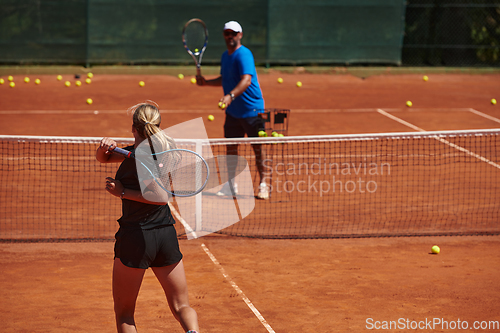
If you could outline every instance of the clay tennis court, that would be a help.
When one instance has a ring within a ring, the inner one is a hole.
[[[225,332],[231,330],[246,332],[356,332],[368,330],[370,323],[378,322],[378,329],[386,322],[404,319],[407,325],[440,319],[448,323],[448,329],[440,325],[419,329],[399,327],[391,331],[453,331],[466,322],[471,332],[476,321],[480,327],[499,320],[500,282],[498,278],[500,263],[500,240],[499,236],[418,237],[293,240],[270,240],[212,235],[196,240],[181,239],[190,290],[190,299],[199,316],[201,332]],[[497,98],[500,75],[434,74],[424,83],[421,74],[381,74],[363,78],[348,74],[289,74],[270,71],[259,76],[267,107],[291,109],[289,135],[311,135],[404,132],[443,130],[487,129],[500,127],[500,108],[490,103],[491,98]],[[128,107],[147,100],[159,103],[164,127],[202,116],[210,138],[222,138],[223,113],[216,106],[221,93],[219,88],[199,87],[174,75],[109,75],[96,71],[91,85],[65,87],[63,81],[75,81],[73,74],[65,74],[62,81],[56,81],[56,74],[36,75],[43,82],[39,85],[23,83],[24,74],[15,74],[16,87],[0,86],[0,133],[12,135],[42,135],[130,137],[130,117],[125,113]],[[1,258],[2,311],[0,315],[6,332],[113,332],[115,328],[111,292],[112,242],[95,242],[91,243],[30,243],[0,244]],[[140,332],[181,332],[180,327],[170,314],[161,289],[152,273],[148,271],[139,296],[136,320]],[[442,247],[439,256],[428,253],[434,243]],[[210,113],[216,117],[212,123],[205,119]],[[404,105],[409,99],[414,103],[411,109]],[[276,82],[278,77],[285,79],[283,85]],[[85,102],[88,97],[94,100],[91,106]],[[139,80],[145,81],[145,87],[138,87]],[[295,86],[298,80],[304,84],[300,89]]]

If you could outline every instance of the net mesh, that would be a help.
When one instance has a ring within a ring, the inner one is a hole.
[[[315,238],[432,235],[496,234],[500,232],[500,130],[412,133],[366,135],[269,138],[232,140],[224,139],[209,141],[214,156],[225,155],[227,144],[238,144],[238,154],[248,160],[253,180],[253,189],[256,194],[260,183],[252,144],[262,144],[266,153],[264,177],[271,190],[269,200],[257,200],[253,211],[241,221],[217,232],[228,235],[269,238]],[[6,241],[111,240],[118,227],[116,221],[120,214],[120,200],[108,194],[104,189],[105,176],[114,176],[118,164],[101,164],[94,159],[100,138],[46,138],[1,136],[0,211],[0,240]],[[195,227],[203,229],[203,223],[217,229],[216,222],[225,212],[217,208],[224,199],[214,195],[215,188],[202,194],[201,224]],[[184,233],[182,223],[177,223],[179,235]],[[123,145],[130,144],[130,140],[123,139],[118,141]]]

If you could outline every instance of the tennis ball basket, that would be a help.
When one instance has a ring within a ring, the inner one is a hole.
[[[259,117],[263,119],[265,128],[264,129],[268,137],[272,136],[273,132],[287,136],[288,134],[288,126],[290,110],[288,109],[264,109],[262,110],[258,110],[259,114]]]

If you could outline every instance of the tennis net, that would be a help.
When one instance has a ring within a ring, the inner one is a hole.
[[[256,200],[254,210],[239,222],[221,230],[216,225],[224,211],[218,207],[222,201],[234,199],[215,196],[215,188],[202,193],[202,200],[193,201],[193,212],[198,213],[196,228],[209,232],[211,228],[222,234],[237,236],[272,238],[315,238],[495,234],[500,233],[500,129],[486,130],[327,136],[212,140],[204,150],[211,149],[214,156],[226,155],[227,145],[238,145],[238,155],[245,157],[250,168],[255,194],[260,182],[252,145],[261,144],[266,155],[263,162],[264,178],[270,189],[270,199]],[[100,138],[65,137],[0,136],[1,163],[0,184],[0,241],[25,241],[112,240],[118,227],[116,220],[121,214],[120,200],[108,194],[104,188],[104,178],[116,174],[117,164],[101,164],[95,160],[95,154]],[[116,139],[123,146],[133,143],[131,139]],[[180,235],[185,234],[182,222],[176,225]],[[188,148],[191,143],[186,142],[179,148]],[[171,206],[176,211],[175,201]]]

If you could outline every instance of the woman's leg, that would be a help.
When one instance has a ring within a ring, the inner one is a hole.
[[[182,259],[179,263],[163,267],[151,267],[163,288],[171,310],[176,319],[178,320],[185,331],[194,330],[199,331],[198,321],[196,312],[189,304],[187,283]]]
[[[135,325],[134,315],[137,297],[140,289],[145,271],[144,269],[132,268],[123,265],[119,258],[115,258],[113,270],[113,292],[114,306],[117,329],[119,333],[137,332]]]

